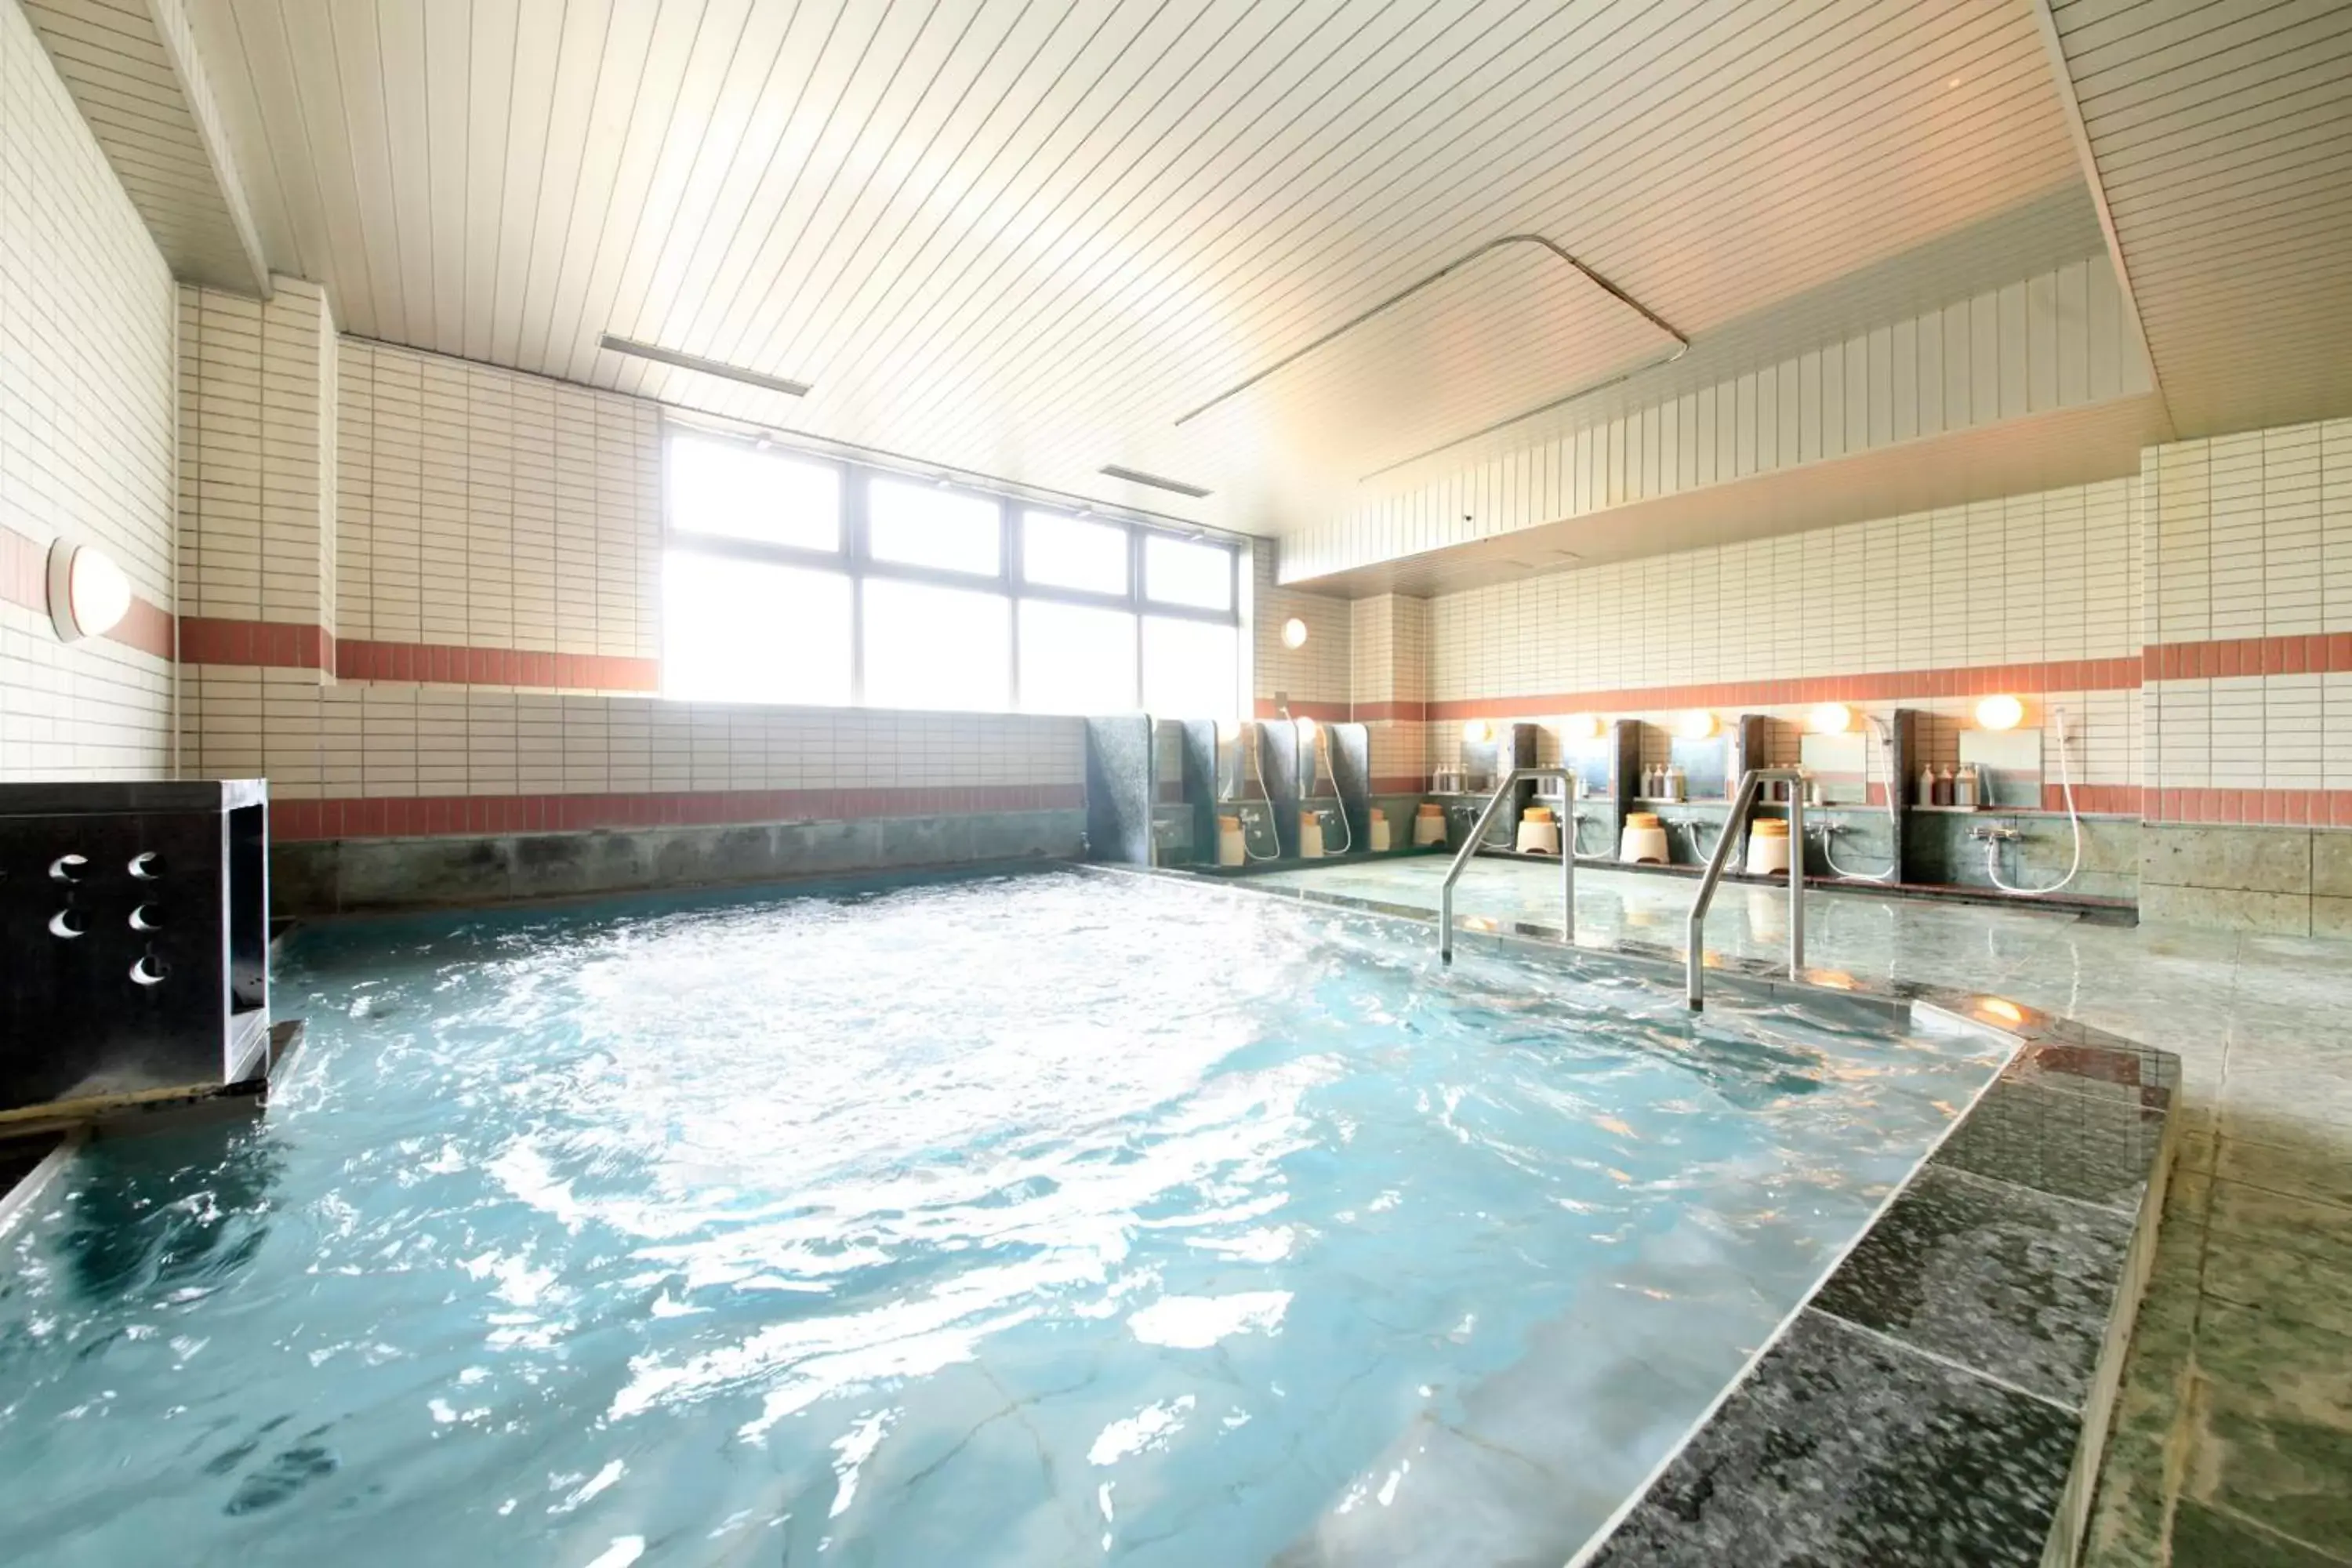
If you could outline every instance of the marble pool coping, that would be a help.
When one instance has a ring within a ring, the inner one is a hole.
[[[2013,1042],[2011,1058],[1649,1479],[1571,1559],[1570,1568],[1906,1563],[2064,1568],[2077,1560],[2137,1307],[2149,1272],[2180,1120],[2179,1057],[1999,995],[1911,983],[1880,984],[1830,968],[1810,968],[1796,977],[1767,961],[1722,955],[1708,958],[1709,982],[1747,995],[1872,1010],[1914,1026],[1988,1031]],[[1457,925],[1457,943],[1652,971],[1679,983],[1684,955],[1662,945],[1623,941],[1563,942],[1559,927],[1475,918]],[[1087,866],[1090,873],[1148,876],[1435,925],[1426,907],[1163,869]]]

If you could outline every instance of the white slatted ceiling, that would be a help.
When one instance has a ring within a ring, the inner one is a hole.
[[[196,117],[210,106],[192,104],[146,0],[26,0],[23,7],[121,183],[176,276],[250,293],[260,285],[239,234],[235,195],[225,192],[208,158]]]
[[[2078,0],[2052,8],[2156,366],[2179,434],[2189,437],[2337,416],[2352,410],[2352,9],[2337,0]]]
[[[1079,0],[1057,5],[981,0],[190,0],[273,262],[326,282],[342,324],[354,333],[652,395],[1047,485],[1169,506],[1093,476],[1108,461],[1178,475],[1217,489],[1197,516],[1267,531],[1323,479],[1278,433],[1349,422],[1318,401],[1339,376],[1302,374],[1290,402],[1270,384],[1255,432],[1176,430],[1173,417],[1479,243],[1518,230],[1549,235],[1695,336],[2079,182],[2031,16],[2006,0],[1805,0],[1657,6],[1642,0],[1451,0],[1418,6],[1368,0]],[[1522,381],[1504,361],[1463,363],[1395,437],[1477,426]],[[599,352],[606,331],[814,384],[803,402]],[[1527,354],[1507,287],[1497,286],[1483,327],[1501,355]],[[1607,343],[1559,360],[1612,362]]]

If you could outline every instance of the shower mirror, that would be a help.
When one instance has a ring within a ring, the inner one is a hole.
[[[2006,731],[1969,729],[1959,732],[1959,755],[1962,765],[1975,765],[1980,776],[1979,805],[2039,809],[2042,804],[2042,732],[2038,729],[2022,728]]]
[[[1564,742],[1562,762],[1573,771],[1585,797],[1608,797],[1615,792],[1612,770],[1617,737],[1606,729],[1601,734],[1590,739]]]
[[[1805,732],[1801,738],[1800,761],[1826,804],[1867,804],[1870,761],[1866,735],[1857,731],[1843,733]]]
[[[1731,736],[1726,732],[1703,739],[1694,740],[1677,736],[1669,741],[1669,762],[1684,773],[1686,785],[1685,798],[1696,801],[1727,800],[1729,793],[1729,757]]]

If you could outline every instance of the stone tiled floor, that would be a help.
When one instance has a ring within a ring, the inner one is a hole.
[[[2100,1483],[2085,1563],[2093,1568],[2298,1568],[2352,1563],[2352,947],[2337,942],[2094,925],[2050,911],[1949,906],[1839,892],[1810,899],[1806,929],[1809,963],[1880,981],[1911,980],[1998,994],[2178,1052],[2184,1065],[2186,1132]],[[1582,941],[1629,939],[1678,946],[1692,883],[1635,873],[1580,869],[1577,914]],[[1559,869],[1497,859],[1475,864],[1456,891],[1461,915],[1558,923]],[[1277,874],[1270,879],[1433,909],[1443,862],[1426,858]],[[1719,893],[1708,936],[1712,947],[1767,958],[1784,951],[1786,891],[1729,885]]]

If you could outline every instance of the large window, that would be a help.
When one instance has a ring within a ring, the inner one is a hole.
[[[1231,716],[1240,702],[1236,550],[1220,542],[1184,537],[1129,521],[1029,507],[1003,497],[758,447],[729,437],[676,430],[667,437],[667,541],[664,588],[664,693],[677,699],[994,711],[1103,713],[1145,709],[1170,718]]]

